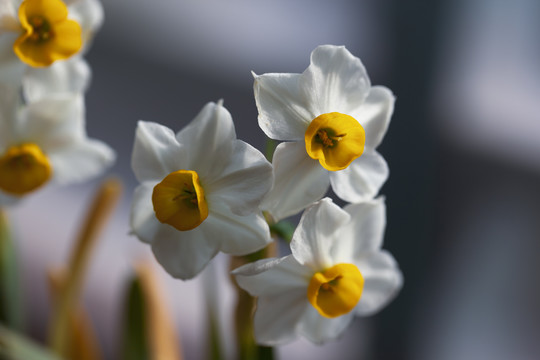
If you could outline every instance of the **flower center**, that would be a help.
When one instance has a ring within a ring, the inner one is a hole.
[[[48,158],[42,151],[38,145],[31,143],[23,144],[10,147],[0,158],[0,189],[8,193],[19,196],[24,195],[40,187],[48,181],[52,173],[52,168]]]
[[[305,137],[306,151],[311,158],[318,160],[323,167],[328,170],[333,171],[341,170],[347,168],[353,160],[361,156],[364,150],[365,138],[365,131],[358,121],[349,115],[335,112],[320,115],[311,122],[305,133]]]
[[[49,40],[53,35],[51,27],[49,22],[42,16],[33,16],[29,19],[29,23],[32,27],[32,32],[29,38],[29,40],[39,43]]]
[[[80,25],[75,21],[67,19],[68,13],[68,9],[62,0],[26,0],[21,3],[18,13],[19,20],[25,32],[18,37],[13,46],[14,51],[20,59],[22,61],[30,66],[39,67],[51,65],[54,61],[66,59],[78,52],[82,45],[82,31]]]
[[[318,311],[323,317],[332,318],[340,316],[350,312],[356,305],[360,299],[363,291],[364,279],[360,271],[354,264],[342,263],[333,266],[325,271],[315,273],[310,280],[307,291],[307,296],[309,301]]]
[[[153,188],[152,200],[154,209],[156,216],[159,221],[170,225],[181,231],[191,230],[200,225],[208,217],[208,206],[204,194],[204,190],[200,184],[198,175],[195,171],[185,170],[179,170],[169,174],[159,183]]]

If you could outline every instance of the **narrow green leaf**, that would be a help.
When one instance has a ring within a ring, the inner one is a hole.
[[[0,321],[6,326],[17,331],[22,331],[23,326],[22,305],[21,293],[17,261],[17,253],[14,245],[5,213],[0,208]]]
[[[0,327],[0,359],[13,360],[60,360],[60,358],[46,349],[38,345],[26,338],[1,326]]]
[[[122,330],[122,354],[121,359],[126,360],[150,360],[150,354],[146,337],[146,318],[145,301],[142,288],[142,284],[138,278],[134,277],[129,287],[124,308],[124,314]]]
[[[258,360],[273,360],[274,358],[274,354],[273,347],[262,346],[258,346],[257,348],[258,352]]]

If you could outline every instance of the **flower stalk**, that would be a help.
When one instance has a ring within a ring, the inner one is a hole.
[[[80,293],[90,256],[99,234],[109,218],[120,196],[122,186],[119,180],[115,179],[107,179],[101,186],[96,195],[88,213],[85,222],[77,239],[69,264],[67,274],[63,288],[54,307],[49,330],[49,344],[53,351],[62,356],[65,356],[68,348],[69,340],[68,327],[69,329],[69,315]]]

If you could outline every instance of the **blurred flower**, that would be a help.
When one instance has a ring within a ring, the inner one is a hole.
[[[101,4],[98,0],[71,0],[67,1],[51,0],[0,0],[0,69],[0,81],[13,84],[20,83],[25,77],[37,75],[42,77],[47,75],[39,74],[47,71],[48,67],[58,62],[80,56],[89,45],[95,32],[100,26],[103,20],[103,10]]]
[[[272,167],[260,152],[246,143],[237,139],[231,115],[221,104],[208,103],[191,123],[176,135],[168,128],[155,123],[139,121],[137,128],[132,158],[132,168],[141,185],[136,189],[131,211],[131,228],[140,240],[151,244],[154,254],[163,267],[174,277],[186,279],[196,276],[213,257],[220,251],[236,255],[244,255],[260,249],[270,242],[269,229],[258,207],[262,198],[270,189],[272,182]]]
[[[337,338],[345,329],[355,315],[367,316],[376,313],[393,298],[402,285],[402,276],[393,257],[381,248],[385,225],[385,207],[383,198],[346,206],[343,210],[326,197],[305,211],[295,232],[291,244],[292,255],[277,259],[267,259],[245,265],[233,271],[239,286],[258,298],[254,320],[255,336],[259,343],[267,345],[283,344],[301,335],[313,342],[320,343]]]
[[[276,220],[295,214],[324,195],[330,183],[336,195],[349,202],[359,202],[373,198],[388,177],[387,163],[375,149],[380,143],[387,129],[393,109],[394,97],[390,90],[381,86],[371,86],[368,76],[360,60],[349,53],[344,46],[318,46],[312,53],[310,66],[301,74],[288,73],[255,75],[254,92],[259,115],[259,125],[269,138],[290,142],[279,144],[274,154],[273,161],[276,179],[273,190],[269,193],[262,205]]]
[[[69,95],[44,98],[23,106],[5,107],[5,103],[16,104],[15,89],[3,88],[4,101],[1,102],[0,122],[0,205],[13,203],[25,195],[40,188],[48,183],[66,184],[84,181],[98,175],[114,162],[115,153],[104,143],[86,137],[84,119],[84,102],[81,95]]]

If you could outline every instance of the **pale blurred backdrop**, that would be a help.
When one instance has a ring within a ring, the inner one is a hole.
[[[414,1],[388,0],[344,1],[285,0],[259,1],[104,0],[105,22],[87,57],[93,71],[93,80],[87,99],[88,135],[104,140],[117,151],[118,160],[111,172],[126,183],[123,201],[97,247],[83,296],[109,359],[117,359],[122,298],[135,259],[153,259],[149,248],[128,234],[129,205],[136,182],[129,166],[136,120],[156,121],[178,130],[189,122],[206,102],[223,99],[235,122],[238,137],[263,150],[266,138],[258,126],[250,72],[301,72],[308,66],[310,52],[319,44],[344,45],[364,62],[373,84],[388,86],[397,96],[395,114],[380,150],[390,165],[390,178],[380,193],[386,196],[389,220],[384,245],[396,258],[406,278],[403,290],[390,306],[374,317],[357,319],[339,341],[319,347],[300,340],[277,350],[279,359],[480,360],[530,360],[540,358],[540,125],[540,3],[536,0],[448,0]],[[82,216],[98,181],[87,184],[43,191],[12,211],[21,259],[28,325],[35,338],[44,338],[49,302],[44,279],[46,268],[64,262]],[[187,282],[173,279],[156,266],[172,312],[186,359],[205,359],[208,353],[201,277]],[[230,328],[234,295],[228,284],[226,256],[214,262],[224,330]],[[227,356],[235,356],[229,344]]]

